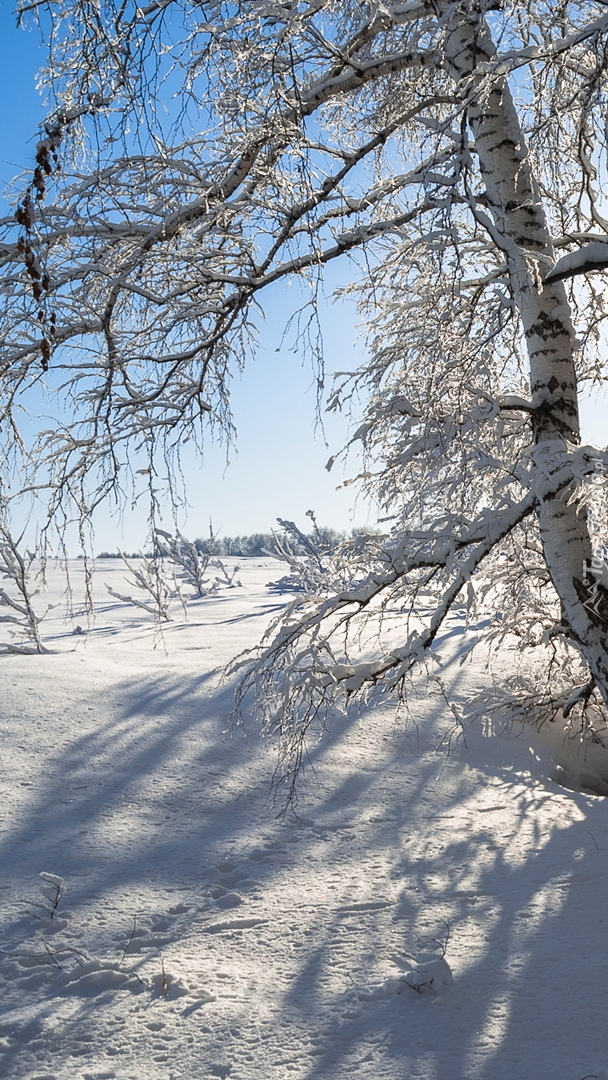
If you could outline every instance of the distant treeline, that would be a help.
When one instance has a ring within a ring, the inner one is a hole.
[[[247,557],[258,557],[274,550],[276,537],[288,542],[291,550],[298,554],[305,554],[305,548],[291,535],[287,535],[283,529],[277,529],[276,533],[256,533],[249,535],[230,537],[215,536],[195,539],[195,546],[202,553],[220,556]],[[308,539],[317,547],[328,552],[348,537],[346,533],[342,533],[330,528],[322,527],[314,533],[306,534]]]
[[[278,529],[275,533],[256,533],[249,535],[226,537],[213,535],[206,538],[196,538],[193,543],[201,554],[209,554],[221,557],[259,557],[273,551],[276,537],[288,542],[291,550],[296,554],[306,555],[306,548],[296,540],[293,535],[288,535],[284,530]],[[371,528],[355,528],[348,533],[325,527],[320,527],[313,532],[306,534],[307,539],[319,550],[329,552],[347,539],[362,535],[375,535],[377,531]],[[121,558],[123,553],[103,551],[96,557],[100,558]],[[127,558],[142,558],[142,551],[131,554],[124,553]],[[153,558],[152,554],[148,551],[144,557]]]
[[[95,557],[101,559],[121,559],[123,556],[129,559],[135,559],[143,557],[141,551],[132,553],[122,552],[117,550],[112,552],[106,551],[101,552]],[[149,552],[144,556],[148,558],[152,557]],[[79,554],[78,559],[84,558]]]

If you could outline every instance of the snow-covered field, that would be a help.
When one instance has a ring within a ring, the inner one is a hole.
[[[187,622],[178,609],[160,638],[148,616],[108,597],[104,583],[124,588],[119,561],[97,563],[96,617],[88,632],[82,611],[82,563],[72,565],[75,617],[65,619],[66,598],[42,626],[50,656],[3,655],[0,890],[1,930],[0,1076],[16,1080],[334,1080],[353,1075],[364,1080],[577,1080],[608,1077],[608,802],[595,796],[566,792],[546,776],[526,737],[491,738],[474,728],[447,753],[436,748],[447,723],[445,702],[424,692],[412,703],[409,723],[387,706],[332,721],[325,739],[311,750],[314,767],[302,783],[298,817],[279,818],[267,798],[274,752],[258,740],[253,719],[246,732],[225,737],[232,688],[219,680],[224,663],[258,637],[281,598],[264,586],[281,572],[271,560],[250,560],[240,572],[245,586],[190,605]],[[481,669],[453,664],[447,678],[463,698],[484,676]],[[63,587],[59,569],[50,573],[51,600]],[[453,653],[463,636],[452,627]]]

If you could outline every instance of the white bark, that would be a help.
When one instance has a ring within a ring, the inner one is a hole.
[[[552,456],[566,449],[568,442],[580,443],[577,377],[574,354],[576,341],[565,290],[558,277],[546,278],[555,261],[553,247],[537,188],[529,166],[527,146],[506,78],[489,79],[479,76],[479,92],[472,91],[468,118],[475,140],[491,222],[486,222],[489,231],[506,256],[512,293],[520,315],[530,362],[530,389],[537,463],[545,469]],[[607,626],[598,624],[583,603],[585,566],[593,553],[584,515],[575,502],[568,502],[567,493],[551,493],[540,501],[538,511],[543,548],[551,577],[562,604],[564,618],[583,651],[603,697],[608,705],[608,647]],[[496,53],[485,20],[467,14],[467,4],[455,8],[446,4],[438,9],[451,19],[445,60],[455,80],[472,75],[481,59],[487,68]],[[485,214],[475,207],[477,218],[484,223]]]

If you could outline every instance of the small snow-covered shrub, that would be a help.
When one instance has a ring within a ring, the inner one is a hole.
[[[281,592],[290,591],[314,592],[327,577],[328,569],[326,562],[327,551],[313,538],[309,537],[300,530],[294,522],[278,518],[277,520],[283,531],[283,535],[273,534],[273,543],[266,553],[282,562],[288,569],[288,573],[275,582],[269,583],[269,587]]]
[[[60,902],[63,898],[67,890],[64,879],[57,875],[47,872],[40,872],[39,876],[43,882],[42,890],[48,903],[45,907],[49,913],[52,920],[54,917]]]
[[[314,512],[309,509],[306,513],[313,523],[313,531],[309,534],[304,533],[293,521],[277,518],[282,533],[273,533],[273,540],[264,553],[280,561],[288,568],[288,572],[276,582],[270,582],[268,587],[280,592],[291,591],[314,595],[332,588],[340,578],[345,553],[358,549],[368,536],[364,531],[349,540],[344,535],[318,525]]]
[[[216,539],[211,524],[209,539],[204,546],[187,540],[178,530],[175,536],[161,529],[156,529],[154,535],[155,547],[160,556],[167,559],[173,564],[175,576],[180,584],[194,590],[190,598],[197,599],[214,595],[222,586],[230,588],[242,585],[235,577],[239,570],[237,565],[231,573],[219,558],[212,554],[216,547]],[[210,571],[217,571],[212,577]]]
[[[9,609],[10,614],[0,614],[0,622],[8,624],[13,628],[8,632],[14,639],[18,634],[25,640],[2,643],[2,647],[9,652],[31,654],[48,652],[42,642],[39,625],[52,606],[48,605],[43,614],[37,614],[33,602],[40,591],[41,585],[38,574],[32,574],[32,565],[36,558],[36,553],[26,550],[23,556],[19,550],[20,539],[15,541],[7,524],[3,521],[0,525],[0,573],[3,579],[11,583],[13,589],[9,593],[6,588],[0,588],[0,607]]]
[[[106,588],[110,594],[117,599],[135,606],[153,615],[158,622],[171,621],[169,606],[172,599],[179,595],[176,583],[171,587],[164,574],[161,560],[157,558],[143,561],[139,567],[134,567],[123,554],[123,561],[132,575],[132,580],[127,583],[139,590],[143,597],[119,593],[106,583]]]
[[[451,969],[443,954],[439,953],[420,954],[419,960],[413,960],[411,969],[399,976],[390,976],[381,983],[369,989],[358,991],[357,998],[361,1001],[369,1001],[388,998],[405,993],[409,988],[422,996],[433,997],[438,995],[447,987],[452,986],[454,981]]]
[[[215,538],[211,527],[209,551],[202,550],[178,532],[175,536],[161,529],[154,529],[154,551],[150,557],[143,557],[139,567],[134,566],[125,554],[121,556],[131,575],[128,584],[139,591],[140,595],[119,593],[106,583],[107,591],[117,599],[136,606],[153,615],[158,622],[166,622],[172,619],[169,609],[172,600],[179,599],[184,609],[186,599],[199,599],[215,595],[221,587],[231,588],[242,585],[236,578],[239,567],[230,572],[221,560],[211,555]],[[184,586],[193,590],[189,597],[185,597],[182,590]]]

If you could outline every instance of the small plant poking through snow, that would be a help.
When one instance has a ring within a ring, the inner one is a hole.
[[[67,891],[64,879],[57,875],[46,872],[42,872],[38,875],[43,880],[42,891],[51,906],[46,908],[50,914],[50,918],[53,919],[61,900]]]
[[[451,932],[448,926],[445,942],[434,942],[440,946],[437,952],[423,952],[415,956],[402,952],[392,958],[402,970],[407,969],[403,975],[389,977],[382,983],[370,989],[359,991],[356,997],[361,1001],[391,998],[395,994],[402,994],[409,988],[415,991],[419,996],[436,997],[446,988],[453,985],[454,979],[450,966],[445,958]]]
[[[189,599],[199,599],[215,595],[222,586],[231,588],[242,585],[240,581],[235,580],[239,567],[230,572],[218,558],[211,555],[216,539],[210,527],[209,551],[201,550],[178,532],[175,537],[161,529],[154,530],[154,552],[152,558],[144,558],[139,567],[135,567],[124,554],[120,556],[133,577],[127,583],[139,590],[141,595],[123,594],[106,584],[107,591],[117,599],[140,608],[153,615],[159,623],[173,620],[168,610],[172,599],[179,598],[185,611],[185,600],[181,588],[182,584],[193,589]],[[212,577],[207,575],[212,570],[218,572]]]
[[[37,909],[45,913],[53,920],[61,901],[65,895],[67,888],[65,884],[64,879],[57,875],[46,872],[41,872],[39,876],[43,882],[42,889],[45,899],[44,903],[27,900],[21,901],[30,911],[31,915],[40,920],[43,916],[35,914]]]
[[[412,969],[403,976],[403,982],[422,995],[438,995],[444,987],[452,985],[454,980],[450,966],[445,958],[450,938],[450,927],[446,924],[446,936],[444,941],[434,941],[440,948],[441,952],[427,952],[420,954],[417,958],[407,957],[414,960]]]
[[[324,561],[328,551],[318,541],[316,536],[310,537],[303,533],[294,522],[278,518],[277,520],[283,531],[283,535],[273,534],[273,546],[268,550],[268,554],[281,561],[289,568],[289,572],[271,586],[280,591],[295,591],[312,592],[326,579],[328,571]],[[309,516],[313,513],[309,511]]]
[[[393,958],[402,969],[408,968],[403,975],[390,977],[372,991],[366,991],[357,995],[362,1001],[372,998],[387,998],[395,994],[403,994],[408,987],[421,996],[436,997],[447,987],[453,985],[454,980],[450,966],[445,958],[450,936],[450,930],[448,926],[445,941],[435,941],[440,950],[434,952],[430,951],[419,953],[416,957],[404,952]]]
[[[164,959],[161,953],[160,955],[161,965],[161,982],[162,994],[166,997],[169,991],[169,983],[167,975],[165,970]]]
[[[167,966],[162,952],[155,950],[159,966],[154,961],[154,972],[147,977],[134,970],[152,957],[132,957],[128,955],[137,933],[137,916],[133,914],[131,931],[119,957],[101,958],[84,947],[60,940],[60,934],[67,924],[68,913],[57,919],[52,929],[48,923],[54,918],[60,903],[67,890],[63,877],[43,871],[40,875],[45,902],[23,901],[29,916],[37,920],[37,932],[29,935],[21,948],[0,949],[0,954],[13,961],[21,968],[54,968],[56,979],[54,983],[57,993],[93,995],[114,990],[128,990],[134,993],[146,991],[154,997],[171,1000],[190,995],[200,1004],[215,1000],[215,995],[204,987],[193,988]],[[56,936],[52,943],[45,939],[51,932]],[[141,943],[135,952],[142,953]],[[131,960],[131,965],[126,965],[127,958]]]
[[[347,541],[344,537],[328,529],[319,527],[314,512],[309,509],[306,513],[313,525],[313,532],[307,535],[292,521],[276,518],[283,533],[273,533],[273,542],[265,549],[265,553],[282,562],[288,569],[288,573],[277,581],[269,583],[269,587],[280,592],[291,591],[309,594],[323,593],[338,583],[342,570],[342,553],[350,549],[355,541]]]

